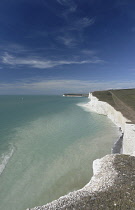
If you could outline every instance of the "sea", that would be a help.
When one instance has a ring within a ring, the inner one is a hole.
[[[0,97],[0,209],[5,210],[25,210],[25,209],[43,205],[64,195],[72,191],[80,189],[89,182],[93,173],[92,168],[92,164],[93,160],[100,158],[109,153],[111,153],[111,149],[114,143],[118,139],[119,133],[118,128],[105,116],[90,112],[82,106],[89,102],[89,98],[77,97],[49,96],[39,95],[37,96],[29,95],[0,96]]]

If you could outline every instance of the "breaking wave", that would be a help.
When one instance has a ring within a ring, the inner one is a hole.
[[[1,175],[9,161],[12,156],[14,152],[14,148],[12,145],[7,153],[6,152],[2,154],[2,156],[0,158],[0,175]]]

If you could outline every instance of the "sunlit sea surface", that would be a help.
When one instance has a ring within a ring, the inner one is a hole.
[[[118,129],[107,117],[86,111],[80,106],[77,104],[86,103],[90,100],[86,98],[79,98],[56,96],[0,96],[0,209],[5,210],[21,210],[39,205],[43,205],[71,191],[81,188],[88,183],[92,175],[92,164],[93,160],[101,157],[111,152],[111,147],[118,137]]]

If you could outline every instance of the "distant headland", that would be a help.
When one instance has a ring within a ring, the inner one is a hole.
[[[74,93],[67,93],[63,94],[63,96],[70,97],[88,97],[89,94],[84,93],[86,94]]]

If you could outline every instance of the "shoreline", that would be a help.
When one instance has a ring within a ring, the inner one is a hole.
[[[80,209],[89,210],[98,209],[102,210],[107,209],[111,210],[118,209],[135,209],[134,195],[135,193],[135,184],[134,180],[135,174],[135,157],[131,156],[135,149],[131,147],[133,139],[130,144],[128,150],[126,147],[126,143],[128,143],[130,133],[132,138],[134,136],[134,132],[135,124],[132,124],[131,121],[124,117],[121,112],[118,111],[108,103],[103,101],[99,101],[99,99],[92,95],[92,92],[88,97],[92,100],[83,106],[89,109],[89,111],[95,112],[99,114],[105,115],[112,120],[113,123],[120,128],[121,134],[118,140],[114,144],[111,150],[116,154],[111,154],[107,155],[103,158],[94,160],[93,165],[93,175],[89,183],[79,190],[75,191],[63,196],[56,200],[43,206],[33,208],[30,210],[52,210],[59,209],[68,210],[72,209],[76,210]],[[125,153],[125,149],[129,155],[117,153]]]
[[[111,149],[111,154],[122,154],[122,148],[123,138],[124,134],[121,128],[122,127],[120,127],[116,124],[107,116],[112,122],[113,124],[117,126],[118,129],[119,127],[119,132],[118,139],[116,139],[112,146],[113,147],[109,149]],[[90,102],[89,102],[85,104],[78,104],[78,105],[83,107],[84,108],[89,112],[96,112],[92,110],[89,106]]]

